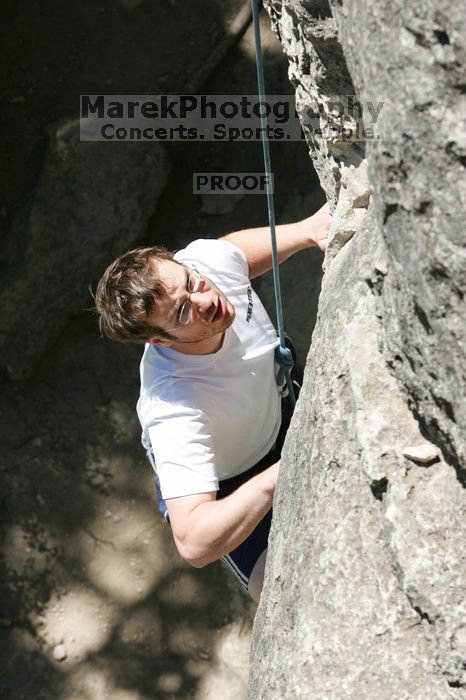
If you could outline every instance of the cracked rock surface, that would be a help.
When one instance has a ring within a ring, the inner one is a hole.
[[[399,2],[271,0],[265,4],[290,62],[289,75],[296,88],[297,103],[315,167],[334,210],[333,232],[327,250],[318,319],[308,357],[304,383],[282,456],[264,590],[254,625],[249,698],[380,699],[466,698],[466,647],[465,338],[466,332],[464,300],[466,264],[464,222],[466,202],[464,125],[466,120],[464,14],[459,2]],[[349,107],[341,114],[333,110],[338,96],[370,97],[377,119],[372,119],[365,100],[363,118]],[[356,129],[373,122],[375,138],[344,140],[329,124]]]

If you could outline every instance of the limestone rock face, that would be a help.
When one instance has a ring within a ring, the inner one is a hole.
[[[461,2],[400,2],[271,0],[265,4],[290,61],[290,77],[296,87],[297,103],[316,168],[334,210],[332,237],[327,250],[318,319],[306,367],[305,382],[284,448],[274,510],[265,585],[254,628],[249,698],[376,699],[466,698],[466,393],[465,316],[466,258],[465,21]],[[373,125],[373,137],[343,139],[344,132]],[[363,115],[353,108],[358,100],[363,103]],[[339,101],[346,105],[343,112],[333,109]],[[328,127],[340,123],[340,131]]]

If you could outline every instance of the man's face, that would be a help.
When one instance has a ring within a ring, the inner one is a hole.
[[[148,319],[148,323],[169,331],[174,340],[166,340],[152,336],[148,341],[154,344],[166,344],[182,352],[193,354],[205,354],[216,351],[221,346],[224,331],[234,322],[235,312],[233,305],[212,281],[201,275],[194,291],[189,294],[188,281],[193,269],[172,261],[162,260],[157,262],[157,273],[167,292],[167,297],[157,303],[157,308]],[[190,322],[179,328],[179,311],[188,298],[192,306]]]

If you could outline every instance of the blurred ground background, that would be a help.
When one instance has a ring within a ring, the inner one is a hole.
[[[169,531],[156,512],[151,473],[139,444],[140,431],[135,412],[141,348],[113,344],[100,338],[87,289],[98,281],[94,273],[82,272],[81,305],[67,309],[58,330],[23,378],[13,378],[5,368],[0,378],[2,538],[0,698],[12,700],[65,700],[240,699],[246,694],[250,632],[256,607],[218,563],[197,571],[184,564],[175,550]],[[0,272],[5,291],[10,279],[20,276],[29,235],[18,235],[18,226],[29,210],[45,163],[51,124],[77,117],[80,94],[178,94],[193,86],[204,94],[256,94],[256,78],[251,27],[238,34],[238,19],[248,2],[227,2],[123,0],[111,2],[68,4],[50,0],[39,5],[8,1],[2,5],[3,126],[0,146],[5,177],[2,184]],[[163,243],[175,249],[198,237],[215,237],[238,229],[267,223],[265,196],[193,196],[192,172],[259,172],[263,170],[261,143],[165,143],[170,167],[153,202],[151,217],[136,232],[133,243]],[[304,143],[271,144],[278,223],[309,216],[324,201]],[[314,325],[320,282],[321,253],[312,249],[284,265],[282,281],[286,325],[304,362]],[[267,91],[271,94],[293,93],[287,77],[287,63],[264,15],[262,22]],[[34,347],[33,322],[40,324],[42,301],[30,322],[24,300],[12,310],[27,341],[9,337],[9,350],[21,358],[25,341]],[[273,314],[271,280],[267,275],[255,285]],[[56,264],[57,295],[68,279],[62,265]],[[125,203],[125,171],[117,191],[107,193]],[[92,262],[95,251],[87,238],[83,254]],[[66,257],[69,243],[65,225],[61,253]],[[57,645],[66,656],[61,662],[53,657]],[[54,257],[56,245],[44,246],[45,255]],[[67,195],[71,205],[76,194],[71,187]],[[108,149],[125,148],[125,144],[107,144]],[[137,144],[138,149],[152,149],[152,144]]]

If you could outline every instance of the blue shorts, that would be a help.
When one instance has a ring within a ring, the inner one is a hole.
[[[273,512],[271,508],[257,525],[250,535],[234,550],[220,558],[221,562],[236,576],[243,587],[247,590],[251,573],[258,559],[267,547]],[[217,501],[229,495],[243,484],[280,459],[281,446],[287,430],[282,431],[283,423],[274,448],[257,464],[252,468],[235,477],[219,482],[219,489],[217,493]],[[283,431],[283,440],[281,435]]]

